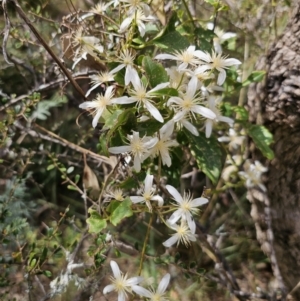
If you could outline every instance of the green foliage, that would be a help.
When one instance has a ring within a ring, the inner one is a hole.
[[[247,130],[249,135],[253,140],[255,144],[261,151],[264,156],[270,160],[274,158],[274,153],[272,149],[271,150],[270,145],[273,141],[273,136],[267,128],[261,125],[251,125]]]
[[[106,219],[105,219],[99,215],[99,214],[97,211],[90,208],[89,211],[90,216],[86,221],[89,226],[89,232],[98,234],[99,233],[107,227],[107,224]]]
[[[162,65],[158,63],[153,61],[150,57],[145,56],[143,59],[143,67],[144,67],[149,80],[150,86],[153,88],[162,83],[168,82],[169,79],[166,71]]]

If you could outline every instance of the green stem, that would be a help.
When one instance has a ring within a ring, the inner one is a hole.
[[[143,247],[141,254],[141,256],[139,268],[138,275],[142,275],[141,274],[142,269],[145,256],[146,249],[148,240],[149,240],[150,230],[152,226],[153,218],[153,212],[150,217],[150,219],[148,225],[147,231],[144,242]]]

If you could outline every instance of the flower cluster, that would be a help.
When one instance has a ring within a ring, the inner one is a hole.
[[[146,297],[148,299],[158,301],[165,301],[167,300],[164,296],[170,281],[170,274],[166,274],[162,279],[159,284],[157,290],[153,289],[149,290],[139,285],[143,281],[143,277],[136,277],[128,278],[127,274],[124,275],[120,270],[118,264],[112,260],[110,264],[114,277],[111,277],[111,283],[104,288],[103,293],[106,294],[115,291],[118,295],[118,301],[125,301],[128,294],[134,293],[142,297]]]

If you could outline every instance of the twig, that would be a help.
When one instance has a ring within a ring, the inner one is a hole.
[[[2,2],[2,6],[4,14],[5,22],[4,34],[2,46],[3,48],[3,56],[7,64],[12,65],[14,64],[8,59],[8,57],[6,50],[7,42],[9,36],[11,25],[9,17],[8,17],[6,5],[7,0],[3,0]]]
[[[77,145],[67,140],[60,137],[52,132],[51,132],[36,124],[34,124],[35,127],[41,130],[47,134],[48,135],[44,135],[40,133],[39,133],[31,128],[27,128],[23,126],[20,122],[16,121],[14,124],[15,126],[26,133],[35,138],[40,138],[44,140],[50,141],[54,143],[59,144],[65,147],[67,147],[76,151],[82,154],[86,153],[85,154],[98,161],[102,162],[111,166],[114,167],[115,164],[108,158],[97,154],[91,151]]]
[[[20,17],[22,18],[33,33],[37,39],[58,65],[70,81],[71,83],[81,96],[85,99],[86,99],[85,94],[82,90],[81,88],[74,79],[71,74],[61,61],[52,50],[32,24],[30,20],[28,19],[26,15],[17,1],[18,0],[7,0],[14,4],[16,10]]]

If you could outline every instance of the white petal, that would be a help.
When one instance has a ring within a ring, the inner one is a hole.
[[[144,197],[140,196],[130,196],[131,202],[137,204],[135,203],[140,203],[145,201]]]
[[[172,236],[162,244],[166,247],[170,247],[176,243],[177,243],[178,239],[179,238],[177,234],[175,234]]]
[[[153,117],[157,120],[162,123],[164,122],[164,120],[160,113],[158,109],[152,105],[149,101],[144,101],[144,105],[145,105],[147,109]]]
[[[139,157],[137,156],[135,156],[134,159],[134,168],[136,172],[140,172],[141,168],[141,161]]]
[[[196,229],[196,225],[194,221],[194,219],[193,221],[190,217],[188,220],[188,225],[190,229],[192,234],[195,234]],[[193,241],[195,241],[194,239]]]
[[[186,120],[182,120],[181,122],[185,128],[193,134],[193,135],[198,136],[199,136],[199,132],[198,132],[197,128],[188,121]]]
[[[165,125],[163,125],[159,131],[161,139],[162,138],[166,138],[171,136],[174,130],[174,126],[175,124],[173,119],[169,120]]]
[[[118,301],[126,301],[126,295],[124,291],[119,291],[118,296]]]
[[[162,160],[163,165],[168,165],[166,166],[170,167],[172,163],[171,158],[168,151],[162,150],[160,152]]]
[[[174,122],[176,122],[180,121],[186,116],[187,112],[185,111],[180,111],[178,112],[177,112],[173,118]]]
[[[117,279],[121,277],[121,273],[118,265],[115,261],[111,260],[110,262],[110,266],[111,266],[114,277]]]
[[[211,61],[211,59],[210,55],[200,50],[198,50],[194,52],[194,56],[195,56],[200,59],[208,63],[212,62]]]
[[[169,86],[170,83],[168,82],[164,83],[162,83],[158,85],[154,88],[149,91],[148,93],[149,93],[160,90],[168,86]]]
[[[136,102],[136,99],[132,98],[129,98],[128,96],[125,96],[121,97],[113,99],[113,101],[112,102],[116,104],[128,104]]]
[[[139,77],[137,71],[130,65],[129,64],[126,68],[125,75],[125,85],[127,86],[131,82],[133,83],[138,81],[139,79]]]
[[[133,19],[133,17],[131,16],[129,17],[124,19],[124,20],[120,26],[119,33],[122,33],[126,31],[130,25]]]
[[[191,108],[191,112],[192,111],[201,115],[205,117],[210,119],[214,119],[216,118],[216,114],[210,109],[199,105],[195,105]]]
[[[125,67],[127,65],[123,64],[121,64],[115,68],[114,69],[109,72],[111,73],[115,73],[119,71]]]
[[[188,84],[187,90],[186,92],[187,98],[192,99],[194,96],[196,92],[198,81],[196,77],[192,77]]]
[[[170,104],[174,103],[179,104],[181,104],[183,100],[179,97],[175,97],[177,96],[169,98],[168,102],[167,100],[167,105],[170,106]]]
[[[155,146],[155,144],[159,141],[157,137],[153,137],[155,138],[152,138],[148,141],[144,143],[144,146],[149,149]]]
[[[224,116],[219,116],[218,119],[220,121],[225,122],[231,125],[234,123],[234,120],[228,117]]]
[[[160,54],[156,56],[155,55],[155,59],[159,59],[162,60],[166,59],[177,60],[179,59],[175,56],[170,54]]]
[[[217,81],[217,84],[221,86],[225,81],[226,77],[226,73],[224,69],[218,68],[216,69],[220,72],[219,73]]]
[[[139,32],[140,32],[142,38],[145,34],[145,30],[146,32],[145,28],[146,30],[145,24],[139,20],[137,22]]]
[[[92,126],[95,128],[97,126],[99,118],[100,118],[105,108],[103,107],[99,109],[98,109],[96,114],[94,118],[93,117]]]
[[[206,138],[209,138],[210,137],[212,132],[213,122],[210,120],[206,120],[205,125],[206,129],[205,134],[206,132]]]
[[[143,277],[137,276],[138,277],[133,277],[127,280],[126,282],[128,286],[136,285],[143,281],[144,279]]]
[[[152,186],[153,184],[153,180],[154,176],[152,175],[147,174],[146,178],[145,179],[145,191],[146,193],[150,193],[151,191]]]
[[[112,147],[108,148],[108,151],[113,154],[118,154],[128,152],[132,151],[131,150],[131,146],[120,146],[116,147]]]
[[[183,217],[183,214],[181,209],[179,209],[174,212],[173,213],[167,221],[170,225],[174,225],[179,219]]]
[[[154,196],[151,198],[151,200],[159,202],[158,203],[158,204],[160,207],[163,206],[164,201],[162,197],[158,195]]]
[[[101,85],[101,81],[100,83],[98,83],[92,86],[87,92],[85,96],[86,97],[88,97],[90,95],[91,91],[92,91],[97,88],[97,87]]]
[[[228,59],[226,59],[224,63],[225,66],[230,66],[242,64],[241,63],[239,60],[232,58]]]
[[[159,284],[159,285],[157,289],[157,293],[161,294],[165,292],[168,286],[170,281],[170,277],[171,277],[169,273],[167,273],[162,279]]]
[[[106,294],[110,292],[114,291],[115,287],[114,285],[110,284],[111,285],[107,285],[103,290],[103,294]]]
[[[166,185],[166,188],[170,194],[174,197],[175,201],[179,203],[180,204],[184,203],[183,202],[183,199],[179,192],[172,186],[170,185]]]
[[[138,286],[134,285],[133,287],[132,285],[132,290],[137,294],[144,297],[150,298],[152,297],[152,293],[148,290],[140,286]]]
[[[98,106],[96,101],[88,101],[86,102],[85,102],[79,105],[79,108],[86,109],[92,108],[96,108]]]
[[[208,203],[208,199],[200,197],[201,198],[197,198],[191,201],[193,202],[189,203],[192,205],[190,206],[196,207],[201,206],[207,203]]]

